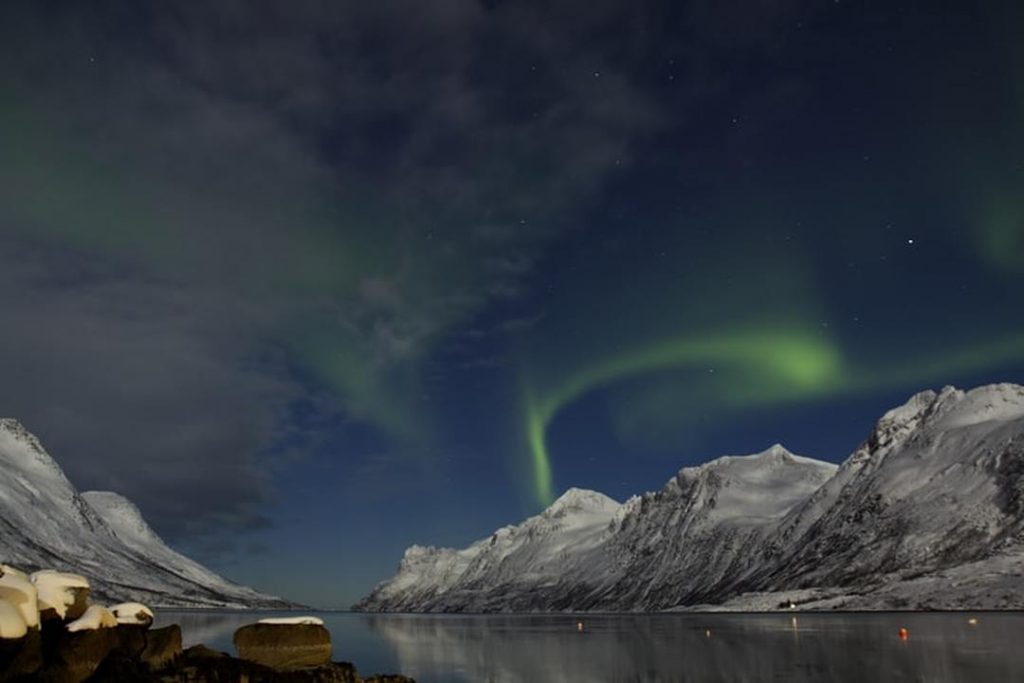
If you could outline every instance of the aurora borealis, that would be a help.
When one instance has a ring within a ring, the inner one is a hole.
[[[172,543],[241,581],[297,599],[345,606],[390,572],[409,544],[460,545],[535,512],[568,486],[592,487],[619,499],[660,486],[680,467],[781,442],[801,454],[836,461],[849,454],[881,413],[922,388],[1024,380],[1024,54],[1020,3],[776,2],[388,2],[200,3],[153,7],[140,3],[9,2],[0,11],[0,301],[4,312],[0,414],[19,418],[41,438],[79,488],[111,488],[127,495]]]

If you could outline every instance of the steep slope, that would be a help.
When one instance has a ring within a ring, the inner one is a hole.
[[[27,569],[52,568],[74,571],[89,577],[94,593],[104,599],[121,600],[131,599],[161,605],[256,607],[287,607],[291,603],[231,583],[169,548],[148,526],[132,503],[114,493],[79,494],[36,438],[14,419],[0,419],[0,470],[5,474],[0,483],[0,557],[4,562]]]
[[[506,526],[463,550],[414,547],[407,550],[396,576],[380,585],[355,608],[366,611],[444,611],[448,612],[555,609],[571,604],[585,590],[588,558],[606,539],[610,521],[620,506],[617,502],[597,492],[571,488],[542,513],[515,526]]]
[[[1021,542],[1024,519],[1024,387],[1004,384],[981,387],[965,393],[952,387],[917,394],[904,405],[885,414],[867,439],[843,464],[835,477],[785,521],[770,550],[777,560],[757,578],[756,587],[769,590],[785,586],[869,586],[880,581],[920,575],[987,558],[1015,548]]]
[[[593,606],[609,609],[659,609],[681,604],[705,601],[729,589],[756,567],[756,551],[775,530],[785,515],[819,489],[837,470],[833,464],[794,455],[778,444],[761,453],[749,456],[725,456],[697,467],[683,469],[660,491],[627,501],[617,518],[607,551],[617,565],[625,569],[618,580],[597,597]]]
[[[200,586],[222,599],[228,597],[232,602],[256,606],[284,605],[286,602],[229,581],[196,562],[172,549],[149,527],[134,504],[115,492],[82,492],[82,497],[88,504],[107,524],[118,540],[144,558],[150,565],[160,567],[182,581],[182,591],[195,592],[193,586]]]

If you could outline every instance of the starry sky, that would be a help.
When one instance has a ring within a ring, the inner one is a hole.
[[[0,8],[0,409],[38,435],[78,487],[123,492],[170,543],[239,581],[318,606],[346,607],[395,570],[405,546],[462,545],[540,510],[568,486],[592,487],[619,499],[659,487],[680,467],[782,443],[797,453],[839,462],[864,438],[879,415],[921,389],[1024,379],[1024,9],[1016,0],[976,2],[875,0],[567,0],[556,3],[508,0],[225,1],[166,3],[11,0]]]

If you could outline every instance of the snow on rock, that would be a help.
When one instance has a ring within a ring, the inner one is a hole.
[[[109,608],[119,624],[151,624],[154,620],[154,613],[150,608],[143,604],[136,602],[127,602],[114,605]]]
[[[256,622],[260,624],[281,625],[317,625],[324,626],[323,620],[317,617],[309,616],[299,616],[297,617],[290,617],[268,618],[261,619]]]
[[[0,596],[0,639],[16,639],[21,638],[26,635],[28,628],[19,607],[13,604],[4,598]]]
[[[10,575],[17,576],[24,579],[29,579],[29,574],[6,564],[0,564],[0,575]]]
[[[82,576],[76,574],[51,570],[42,570],[31,574],[31,580],[37,589],[39,610],[53,609],[60,618],[65,618],[68,608],[75,603],[78,589],[89,589],[89,581]]]
[[[2,575],[0,575],[0,598],[15,606],[19,611],[27,626],[33,628],[39,626],[39,612],[37,590],[35,586],[23,573],[4,566]]]
[[[74,632],[116,627],[118,624],[118,620],[110,610],[100,605],[91,605],[86,610],[84,614],[79,618],[66,625],[68,632]]]

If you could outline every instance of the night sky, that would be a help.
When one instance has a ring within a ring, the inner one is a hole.
[[[8,0],[0,12],[0,415],[16,417],[37,434],[80,489],[113,489],[130,497],[170,543],[241,582],[321,606],[346,606],[394,571],[406,545],[462,545],[537,512],[568,486],[595,488],[618,499],[659,487],[679,468],[726,454],[755,453],[778,441],[804,455],[838,462],[856,447],[881,413],[922,389],[1024,379],[1024,5],[1008,1],[788,0],[609,1],[401,0],[294,2],[56,2]]]

